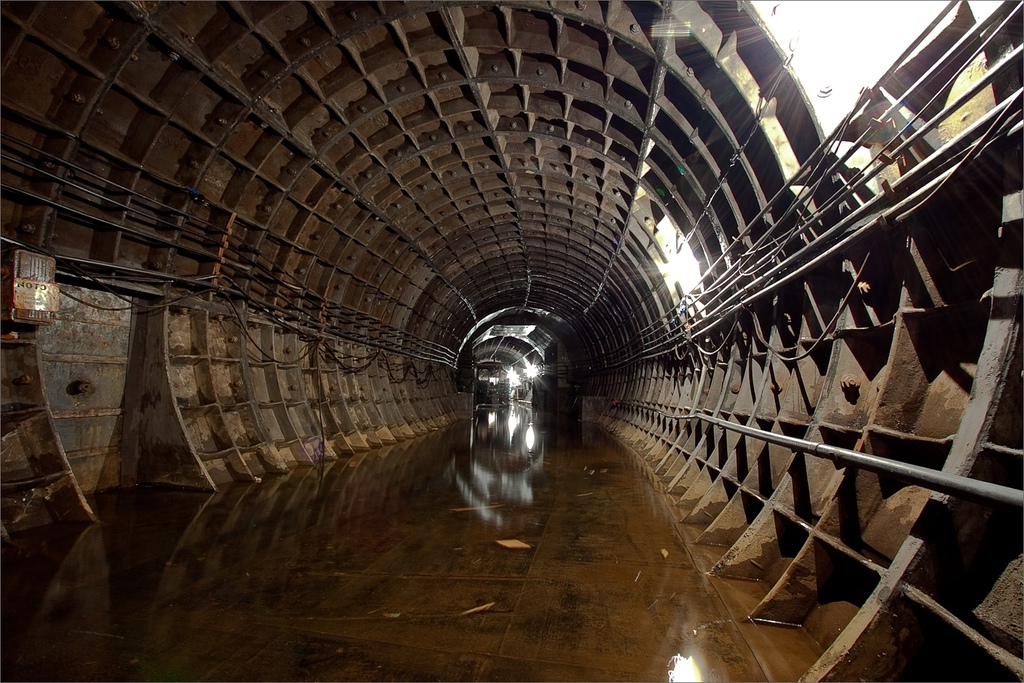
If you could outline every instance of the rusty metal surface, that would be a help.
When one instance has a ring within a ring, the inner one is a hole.
[[[1020,3],[1005,3],[982,25],[960,4],[931,42],[864,96],[840,137],[874,158],[861,168],[825,147],[798,83],[747,3],[577,2],[543,3],[4,3],[4,26],[0,229],[4,242],[57,256],[59,278],[99,308],[62,300],[62,321],[35,346],[15,338],[3,340],[4,475],[30,481],[18,497],[4,496],[4,526],[15,529],[78,513],[67,492],[138,481],[207,488],[341,455],[357,466],[367,449],[443,426],[469,411],[474,358],[513,363],[533,350],[546,356],[551,403],[603,423],[636,449],[700,544],[722,548],[711,574],[757,580],[765,594],[743,615],[805,627],[825,651],[806,679],[930,677],[937,649],[955,649],[978,677],[1024,676],[1019,645],[1020,522],[868,473],[845,470],[709,426],[677,426],[662,416],[699,410],[738,424],[1015,486],[1022,477],[1020,321]],[[703,289],[684,299],[665,284],[665,216],[704,269]],[[97,277],[140,295],[131,334],[123,300],[92,288]],[[545,336],[508,342],[515,325],[537,325]],[[62,441],[76,476],[30,483],[65,471]]]
[[[656,316],[674,305],[657,272],[658,248],[633,242],[666,213],[680,226],[692,220],[693,203],[712,192],[726,160],[710,139],[739,140],[751,113],[716,102],[757,101],[751,83],[799,102],[797,87],[788,72],[776,79],[782,56],[767,44],[755,57],[728,40],[733,31],[759,35],[746,11],[722,13],[719,7],[636,2],[603,11],[596,5],[413,6],[361,3],[326,10],[307,2],[260,11],[232,4],[151,7],[48,4],[4,10],[11,29],[4,96],[15,137],[33,145],[51,146],[48,125],[82,134],[82,142],[61,159],[20,146],[4,180],[26,195],[59,196],[61,206],[36,225],[39,235],[60,252],[185,277],[216,273],[267,302],[307,313],[325,301],[339,316],[364,321],[385,336],[403,331],[402,350],[448,360],[470,327],[491,311],[511,307],[545,309],[581,328],[589,339],[618,339],[646,324],[622,313],[637,306]],[[805,106],[778,111],[757,143],[770,153],[755,165],[743,148],[724,203],[712,207],[718,229],[734,232],[766,184],[779,184],[817,141]],[[665,22],[687,22],[709,30],[689,37],[653,30]],[[65,84],[50,98],[28,84],[48,75]],[[698,246],[705,251],[732,238],[724,233]],[[730,52],[723,78],[714,57],[724,49]],[[91,230],[100,236],[85,249],[74,246]],[[678,133],[706,127],[689,145]],[[79,68],[92,75],[64,79]],[[84,42],[70,26],[89,33]]]

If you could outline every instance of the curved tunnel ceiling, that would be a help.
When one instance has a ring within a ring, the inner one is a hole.
[[[704,268],[715,261],[819,144],[820,133],[782,56],[745,3],[577,2],[476,4],[397,2],[64,3],[10,4],[4,10],[5,149],[33,178],[18,189],[21,202],[5,220],[6,235],[78,260],[79,268],[112,263],[120,273],[157,272],[186,285],[209,281],[277,315],[292,315],[415,357],[454,364],[467,335],[498,311],[510,323],[519,311],[543,311],[572,328],[570,356],[579,366],[628,343],[677,304],[680,292],[670,292],[658,268],[665,256],[653,232],[668,215]],[[100,236],[77,241],[85,226]]]

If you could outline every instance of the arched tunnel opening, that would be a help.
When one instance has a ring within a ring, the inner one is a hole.
[[[701,680],[1023,680],[1024,440],[1022,433],[1022,3],[927,3],[905,45],[887,38],[882,16],[846,61],[886,55],[883,67],[843,101],[839,82],[820,83],[798,73],[802,43],[848,40],[837,13],[828,29],[788,40],[778,22],[823,3],[679,2],[3,2],[0,235],[2,242],[2,386],[3,678],[125,678],[649,680]],[[492,597],[465,592],[470,576],[486,577]],[[385,555],[395,560],[387,580],[367,567]],[[438,605],[427,604],[426,575],[440,583]],[[449,561],[427,551],[442,541]]]

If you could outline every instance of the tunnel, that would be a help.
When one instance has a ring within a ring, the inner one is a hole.
[[[630,477],[696,563],[695,581],[739,591],[728,618],[702,622],[703,634],[737,623],[760,639],[807,637],[812,646],[793,668],[752,676],[777,680],[1023,680],[1024,442],[1022,435],[1022,3],[927,4],[927,23],[831,122],[819,113],[831,94],[802,81],[793,64],[801,46],[772,32],[773,17],[801,3],[574,0],[488,2],[154,2],[3,2],[2,7],[2,482],[5,679],[56,676],[53,669],[18,669],[24,647],[58,647],[21,638],[28,623],[13,602],[53,602],[31,591],[66,534],[110,534],[105,510],[148,524],[130,501],[163,500],[169,520],[194,513],[218,495],[242,503],[188,526],[218,526],[205,556],[262,552],[266,538],[248,548],[235,517],[253,495],[274,520],[301,502],[314,511],[320,489],[289,483],[304,473],[345,472],[349,496],[377,490],[377,468],[433,470],[423,453],[462,434],[482,440],[497,414],[509,442],[536,433],[548,439],[545,467],[558,465],[552,449],[581,434],[582,477]],[[462,670],[437,676],[467,680],[587,678],[597,670]],[[883,3],[864,3],[874,17],[855,62],[890,40]],[[411,515],[390,499],[359,514],[382,526]],[[623,465],[587,466],[587,443],[616,451]],[[410,680],[433,674],[375,669],[359,674],[373,680]],[[492,463],[508,479],[524,476],[514,458]],[[487,490],[468,485],[479,509],[491,514]],[[102,628],[83,624],[68,639],[95,638]],[[664,540],[652,562],[681,555]],[[372,629],[398,627],[381,612]],[[493,602],[466,609],[485,619]],[[685,589],[666,586],[654,603]],[[176,578],[183,590],[202,573]]]

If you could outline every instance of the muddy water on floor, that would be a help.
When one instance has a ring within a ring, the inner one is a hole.
[[[474,420],[419,439],[370,452],[354,468],[345,460],[265,479],[260,485],[233,485],[216,494],[152,490],[97,495],[93,501],[102,523],[91,526],[56,526],[19,534],[2,551],[2,673],[4,680],[666,680],[671,659],[689,657],[689,676],[709,680],[754,680],[799,674],[815,655],[788,632],[747,623],[733,613],[744,597],[723,599],[674,532],[671,514],[644,474],[640,462],[596,426],[543,427],[523,408],[479,412]],[[506,548],[497,541],[516,541],[529,547]]]

